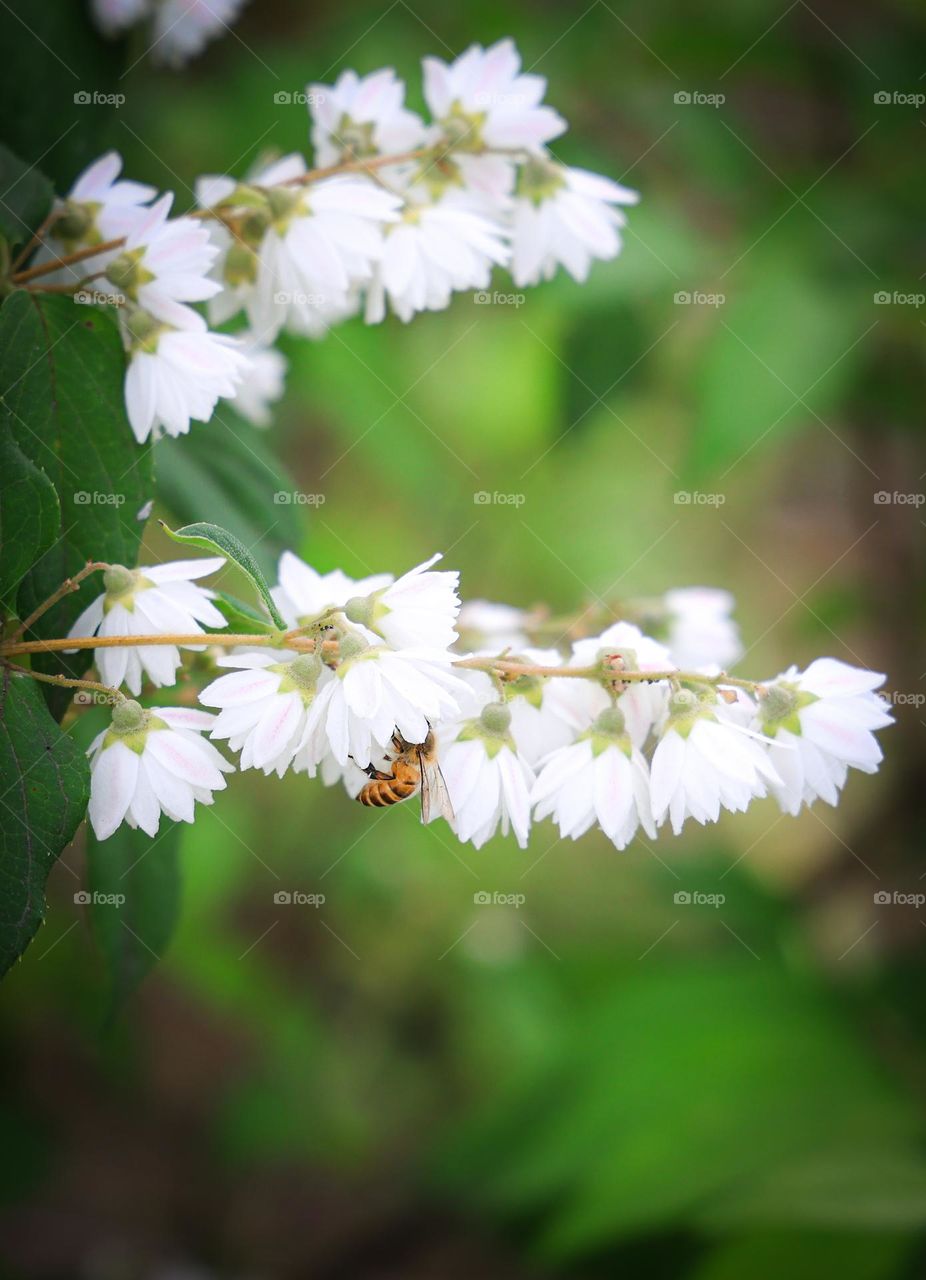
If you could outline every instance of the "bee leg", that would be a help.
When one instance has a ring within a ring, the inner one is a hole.
[[[392,777],[388,774],[384,774],[378,770],[370,763],[365,766],[357,765],[369,778],[376,780],[384,780]],[[353,757],[349,756],[352,763],[357,764]]]

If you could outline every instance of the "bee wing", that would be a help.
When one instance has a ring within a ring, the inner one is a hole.
[[[446,783],[436,759],[425,759],[423,753],[419,752],[419,763],[421,771],[421,822],[426,825],[439,815],[444,817],[448,822],[452,822],[455,816]]]

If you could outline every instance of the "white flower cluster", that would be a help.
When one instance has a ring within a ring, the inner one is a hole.
[[[788,814],[819,798],[835,805],[850,767],[873,773],[883,757],[873,733],[893,720],[876,690],[885,677],[826,657],[762,683],[732,680],[717,665],[739,651],[729,595],[697,589],[669,593],[660,602],[668,644],[624,620],[562,648],[535,649],[526,634],[527,614],[478,601],[460,611],[457,573],[434,569],[435,556],[395,580],[388,573],[356,581],[338,570],[322,575],[288,551],[281,559],[274,601],[288,628],[273,645],[238,647],[216,661],[225,672],[200,691],[199,701],[217,715],[119,702],[109,729],[94,741],[92,824],[101,839],[123,822],[156,830],[159,811],[189,822],[195,801],[208,804],[232,767],[201,734],[239,753],[238,767],[282,775],[290,769],[337,784],[369,804],[392,804],[415,792],[398,770],[400,757],[417,756],[416,782],[437,776],[450,802],[441,806],[459,839],[480,847],[500,829],[526,847],[532,822],[551,817],[564,837],[576,838],[597,825],[620,850],[641,830],[651,839],[666,822],[677,835],[689,817],[704,824],[770,793]],[[224,625],[211,592],[194,581],[223,563],[214,559],[129,570],[114,565],[105,573],[105,592],[77,621],[71,635],[186,637],[191,648],[205,626]],[[174,684],[181,656],[175,643],[99,649],[100,674],[138,695],[143,672],[155,686]],[[468,636],[480,628],[489,646],[473,653],[460,650],[464,620]],[[693,653],[698,661],[681,668],[680,655]]]
[[[48,264],[64,260],[56,278],[80,288],[77,299],[117,304],[129,362],[125,391],[128,415],[136,438],[187,432],[192,420],[209,420],[219,398],[229,398],[252,421],[266,426],[270,403],[281,394],[284,364],[270,346],[281,330],[314,337],[355,314],[379,323],[390,310],[406,322],[417,312],[447,308],[455,291],[486,291],[495,268],[507,267],[519,288],[550,278],[561,265],[577,282],[586,280],[592,261],[614,258],[621,250],[622,206],[636,202],[638,194],[604,177],[562,165],[548,149],[567,124],[544,100],[545,78],[522,72],[519,53],[510,39],[486,49],[475,45],[449,65],[435,58],[424,59],[424,94],[431,117],[426,120],[404,107],[405,87],[390,68],[362,77],[346,70],[333,85],[309,85],[307,95],[317,170],[299,153],[261,164],[243,181],[210,175],[196,181],[197,212],[170,219],[172,196],[120,178],[121,158],[109,152],[83,173],[59,206],[41,257]],[[208,27],[231,17],[229,0],[163,0],[155,6],[158,23],[176,6],[173,41],[190,49]],[[149,11],[150,3],[120,4],[99,0],[100,14],[113,29]],[[213,329],[243,315],[247,328],[230,336]],[[205,303],[210,327],[195,305]]]
[[[119,36],[142,21],[149,24],[148,42],[152,60],[175,68],[179,67],[200,53],[208,42],[224,33],[237,18],[246,0],[92,0],[92,13],[100,29],[108,36]]]

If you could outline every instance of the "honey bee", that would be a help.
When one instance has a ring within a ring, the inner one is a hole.
[[[433,733],[429,731],[425,741],[419,744],[408,743],[397,731],[392,740],[395,755],[391,762],[391,772],[383,772],[370,765],[365,768],[371,780],[364,785],[356,797],[361,804],[373,807],[386,807],[402,802],[418,792],[421,796],[421,821],[426,824],[439,813],[448,821],[453,821],[454,813],[446,785],[438,763],[436,744]]]

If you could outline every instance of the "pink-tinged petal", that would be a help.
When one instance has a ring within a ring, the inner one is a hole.
[[[145,757],[151,756],[167,771],[190,786],[204,787],[212,790],[225,788],[225,781],[221,774],[198,748],[198,744],[186,739],[180,734],[167,730],[155,730],[148,733],[145,748]]]
[[[102,751],[93,766],[91,777],[91,796],[89,804],[88,815],[97,839],[103,840],[112,835],[122,822],[134,796],[139,764],[139,755],[118,741]]]
[[[822,697],[842,697],[851,696],[878,688],[887,679],[884,674],[853,666],[832,658],[824,657],[812,662],[800,678],[801,687]]]
[[[150,785],[163,812],[174,821],[192,822],[194,817],[194,798],[192,786],[164,767],[152,753],[146,750],[141,761],[141,768],[145,770]]]
[[[144,576],[157,583],[162,583],[180,580],[193,580],[204,577],[218,571],[226,562],[224,557],[209,557],[205,558],[174,561],[155,566],[146,566],[141,570]]]
[[[140,766],[138,770],[134,795],[127,814],[133,825],[141,829],[150,837],[154,837],[158,832],[161,809],[144,767]]]
[[[594,791],[595,809],[602,829],[611,838],[626,822],[634,803],[630,762],[617,746],[612,746],[600,754],[594,762]]]
[[[821,701],[802,709],[800,716],[803,735],[817,746],[840,760],[857,767],[876,766],[883,757],[877,741],[870,732],[854,723],[851,714],[840,714],[839,702]]]
[[[163,707],[152,709],[154,715],[163,720],[172,728],[194,730],[198,731],[210,729],[215,722],[216,717],[206,712],[189,707]]]
[[[200,692],[199,700],[204,706],[220,708],[235,707],[258,702],[275,694],[280,684],[280,674],[259,669],[238,671],[218,678]]]
[[[293,742],[294,737],[301,728],[304,711],[304,706],[300,695],[294,692],[274,697],[255,729],[251,743],[255,767],[262,768],[284,752]]]

